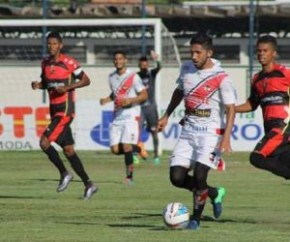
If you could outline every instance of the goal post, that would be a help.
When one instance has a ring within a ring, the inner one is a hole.
[[[38,27],[59,27],[63,26],[67,27],[80,26],[123,26],[127,25],[134,26],[140,26],[149,25],[153,26],[154,30],[154,45],[158,54],[162,57],[162,51],[161,24],[162,24],[161,19],[155,18],[146,19],[148,18],[138,19],[140,18],[136,19],[34,19],[12,20],[0,20],[0,27]]]
[[[134,63],[128,63],[137,68],[136,57],[141,55],[141,28],[146,25],[145,39],[148,45],[160,56],[160,60],[168,61],[173,58],[177,67],[180,63],[176,45],[173,38],[162,23],[161,19],[152,18],[129,19],[4,19],[0,20],[0,31],[3,38],[0,38],[0,69],[3,77],[7,80],[0,90],[1,101],[0,108],[0,133],[2,140],[0,149],[38,149],[38,139],[43,129],[48,122],[44,107],[49,104],[43,102],[40,92],[33,92],[28,88],[32,80],[39,79],[41,54],[36,44],[42,43],[43,35],[42,28],[46,28],[48,32],[52,30],[63,33],[65,47],[69,45],[69,50],[83,58],[81,64],[93,80],[89,91],[85,88],[77,91],[78,98],[77,107],[77,117],[73,124],[76,138],[76,149],[106,150],[108,145],[108,126],[94,125],[100,136],[92,138],[92,132],[88,129],[97,118],[99,122],[105,122],[109,114],[105,111],[113,108],[109,106],[102,112],[101,117],[98,112],[99,106],[98,99],[108,93],[107,75],[113,70],[113,64],[104,58],[104,49],[110,51],[120,44],[127,45],[128,50],[134,50]],[[161,89],[162,71],[157,75],[156,88],[156,99],[158,106],[161,102]],[[145,145],[152,149],[151,136]],[[163,146],[162,137],[160,137],[160,154]],[[86,54],[80,54],[83,46]],[[74,54],[72,56],[79,60]],[[94,142],[97,138],[98,144]]]

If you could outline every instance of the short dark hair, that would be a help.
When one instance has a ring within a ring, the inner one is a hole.
[[[62,38],[59,32],[51,31],[53,32],[51,32],[47,35],[46,39],[52,38],[56,38],[59,42],[62,42]]]
[[[125,51],[121,50],[117,50],[113,52],[113,56],[114,58],[117,54],[121,54],[122,55],[126,58],[127,58],[127,55]]]
[[[277,42],[276,38],[270,35],[262,35],[264,36],[260,36],[257,41],[256,46],[261,43],[270,43],[276,51],[277,49]]]
[[[191,39],[190,41],[190,45],[197,44],[202,45],[205,49],[210,50],[214,49],[213,48],[213,41],[211,36],[206,33],[201,32],[197,32],[199,33],[194,34]]]
[[[148,61],[148,58],[146,56],[142,56],[139,58],[139,62],[142,61]]]

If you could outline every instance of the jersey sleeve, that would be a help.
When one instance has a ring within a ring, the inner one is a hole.
[[[185,73],[189,72],[188,71],[188,68],[186,64],[187,63],[183,63],[181,67],[180,68],[179,74],[176,80],[176,84],[181,84],[179,83],[183,82],[184,77]]]
[[[260,103],[260,99],[258,95],[254,84],[257,77],[258,77],[258,73],[256,74],[255,74],[251,84],[250,95],[248,98],[248,100],[250,103],[254,111],[257,107],[258,107]]]
[[[71,57],[70,57],[69,61],[68,59],[67,65],[73,75],[78,78],[81,78],[84,73],[84,72],[78,61]]]
[[[260,103],[260,99],[257,94],[257,92],[253,85],[252,84],[250,92],[250,96],[249,96],[248,100],[250,103],[254,111],[257,107],[258,107]]]
[[[45,79],[44,70],[45,67],[44,60],[41,62],[41,72],[40,77],[42,88],[43,89],[47,89],[47,83]]]
[[[237,100],[236,90],[235,89],[229,77],[227,76],[226,76],[221,83],[221,87],[220,85],[222,99],[224,104],[235,104]]]
[[[191,61],[188,61],[184,62],[181,66],[179,74],[176,80],[177,87],[178,88],[176,89],[183,90],[183,83],[185,75],[189,73],[194,71],[193,69],[193,65]]]

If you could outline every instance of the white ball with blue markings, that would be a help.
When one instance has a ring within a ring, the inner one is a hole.
[[[190,216],[190,214],[188,208],[183,204],[179,202],[172,202],[167,205],[163,212],[163,219],[166,226],[173,229],[183,229],[187,227],[189,222]]]

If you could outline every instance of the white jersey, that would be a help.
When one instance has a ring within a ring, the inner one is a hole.
[[[142,82],[139,76],[135,73],[127,69],[125,73],[121,75],[118,74],[116,70],[109,75],[109,84],[114,96],[114,121],[135,121],[140,115],[141,109],[139,104],[134,105],[125,108],[118,106],[118,101],[124,98],[129,98],[136,97],[145,87]]]
[[[182,90],[184,94],[185,114],[185,119],[184,117],[185,124],[189,125],[196,135],[212,134],[221,131],[225,128],[224,113],[225,115],[225,104],[235,104],[236,100],[236,93],[229,77],[221,67],[219,61],[212,59],[214,66],[211,68],[202,70],[196,69],[192,61],[188,61],[184,62],[181,68],[179,77],[177,79],[178,89]]]

